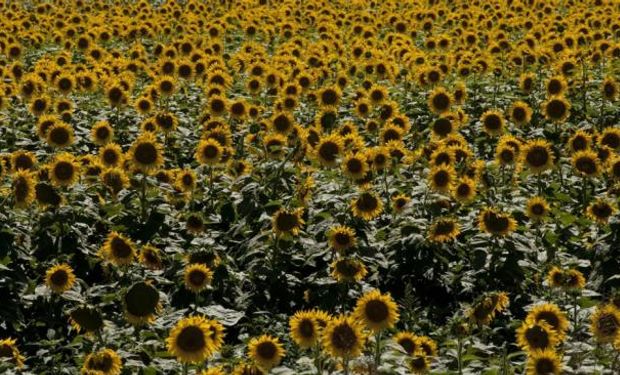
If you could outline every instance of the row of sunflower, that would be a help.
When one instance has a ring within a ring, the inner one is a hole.
[[[524,373],[537,374],[620,372],[620,300],[616,296],[620,226],[616,217],[620,176],[619,78],[620,44],[619,4],[612,0],[383,1],[341,0],[106,1],[56,0],[0,3],[0,293],[14,303],[0,307],[0,370],[40,374],[79,373],[97,375],[180,373],[217,374],[310,373]]]

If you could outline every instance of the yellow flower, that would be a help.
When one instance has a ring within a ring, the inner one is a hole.
[[[398,332],[393,336],[393,340],[400,346],[405,353],[411,356],[419,349],[419,343],[417,340],[417,336],[412,333],[408,332]]]
[[[542,197],[535,196],[529,199],[527,203],[526,215],[532,220],[536,222],[542,221],[546,218],[549,213],[550,209],[548,202]]]
[[[207,165],[215,165],[219,163],[222,157],[222,147],[216,140],[212,139],[204,139],[200,141],[195,154],[196,159],[200,164]]]
[[[313,347],[316,343],[319,337],[319,333],[320,327],[315,318],[315,313],[312,311],[298,311],[289,319],[290,335],[293,340],[300,348],[305,349]]]
[[[615,341],[619,337],[620,323],[620,311],[612,304],[598,305],[595,311],[591,316],[591,321],[590,330],[599,343],[610,343]]]
[[[389,294],[383,294],[376,289],[366,293],[358,299],[353,314],[355,318],[363,322],[368,329],[377,332],[387,329],[392,328],[398,320],[399,316],[397,305]]]
[[[248,344],[248,348],[249,356],[259,368],[267,372],[280,363],[285,354],[283,347],[278,338],[267,335],[263,335],[257,338],[253,338]]]
[[[526,322],[529,324],[536,323],[542,321],[546,322],[554,331],[556,333],[557,337],[560,342],[564,340],[569,326],[568,320],[565,313],[556,305],[552,303],[545,303],[537,305],[531,309],[526,318]]]
[[[490,234],[500,236],[505,236],[516,230],[516,220],[509,214],[500,212],[500,211],[494,208],[484,208],[479,215],[479,225],[481,230]]]
[[[212,280],[213,276],[213,272],[205,265],[201,263],[194,263],[186,266],[184,272],[184,281],[186,289],[187,289],[195,293],[198,293],[206,289],[210,284]]]
[[[428,233],[428,239],[432,242],[442,243],[451,241],[455,239],[459,235],[460,231],[459,225],[457,221],[451,218],[439,218],[434,221],[431,226]]]
[[[5,360],[11,361],[17,368],[22,368],[24,364],[24,357],[20,353],[19,349],[18,349],[16,344],[16,340],[11,338],[0,339],[0,359]]]
[[[24,170],[20,170],[12,175],[13,181],[12,185],[13,191],[14,205],[18,208],[25,208],[31,205],[35,198],[35,177],[34,173],[29,171]]]
[[[62,293],[72,288],[73,285],[76,279],[72,268],[67,264],[61,264],[53,266],[46,271],[45,280],[46,285],[55,293]]]
[[[527,363],[527,375],[558,375],[562,373],[562,366],[560,357],[553,349],[546,349],[544,350],[536,350],[529,353]]]
[[[121,375],[122,361],[119,355],[112,349],[105,348],[96,352],[88,354],[85,359],[81,372],[84,375]]]
[[[211,357],[218,349],[217,345],[212,339],[211,326],[211,322],[202,316],[191,316],[182,319],[172,328],[166,341],[168,352],[175,356],[180,363],[199,363]]]
[[[357,282],[363,279],[367,273],[366,268],[362,262],[358,260],[350,258],[340,258],[331,263],[332,271],[332,277],[338,281],[342,283],[347,282]]]
[[[361,218],[367,221],[371,220],[377,217],[381,214],[383,208],[383,204],[379,196],[374,193],[370,192],[362,192],[358,197],[353,200],[352,205],[353,216]]]
[[[537,350],[552,349],[555,347],[558,342],[557,334],[545,320],[541,320],[537,321],[524,322],[516,332],[518,345],[523,349],[529,352]]]
[[[128,152],[128,158],[134,166],[147,173],[159,169],[164,164],[161,145],[156,140],[154,136],[150,133],[142,133],[134,142]]]
[[[112,231],[108,236],[100,251],[100,253],[105,259],[118,266],[128,265],[133,262],[135,255],[135,245],[128,239],[115,231]]]
[[[276,212],[273,216],[272,221],[272,227],[274,231],[277,235],[291,235],[295,236],[298,235],[302,225],[304,224],[304,220],[301,217],[303,213],[303,208],[301,208],[291,211],[282,208]]]
[[[347,226],[338,225],[333,227],[328,230],[327,235],[328,241],[331,247],[340,252],[344,251],[355,246],[356,242],[355,230]]]
[[[551,146],[549,142],[545,140],[538,139],[526,143],[521,152],[521,164],[533,173],[540,173],[553,167],[554,157],[551,150]]]
[[[358,322],[351,316],[342,315],[329,321],[323,332],[322,339],[322,343],[324,348],[332,357],[352,359],[360,355],[365,343],[365,336],[362,328]]]
[[[589,150],[583,150],[575,153],[572,157],[572,163],[573,167],[581,176],[588,177],[594,177],[599,175],[601,171],[599,160],[596,152]]]
[[[441,87],[437,87],[431,91],[428,98],[428,105],[431,111],[435,114],[441,114],[445,112],[449,111],[453,101],[454,100],[452,96],[445,88]]]

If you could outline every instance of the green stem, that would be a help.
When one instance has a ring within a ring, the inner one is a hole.
[[[381,359],[381,332],[377,332],[375,336],[376,345],[375,346],[374,368],[374,373],[378,375],[378,371]]]
[[[457,359],[458,371],[458,375],[463,375],[463,358],[462,360],[463,354],[463,344],[461,336],[457,337]]]

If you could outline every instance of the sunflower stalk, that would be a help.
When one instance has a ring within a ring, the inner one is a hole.
[[[462,339],[459,334],[457,338],[457,357],[458,375],[463,375],[463,343]]]
[[[382,337],[381,331],[380,331],[376,333],[375,338],[375,348],[374,365],[373,370],[374,368],[374,374],[378,374],[379,372],[379,368],[381,360],[381,335]]]

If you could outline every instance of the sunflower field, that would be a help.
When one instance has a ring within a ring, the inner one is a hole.
[[[496,375],[620,374],[620,0],[6,0],[0,6],[0,374],[182,375],[387,375],[391,374]]]

